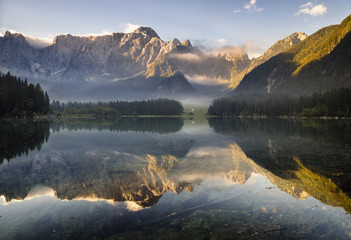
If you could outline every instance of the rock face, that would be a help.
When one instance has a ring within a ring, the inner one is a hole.
[[[184,76],[175,76],[176,71],[171,71],[167,76],[160,74],[152,75],[160,79],[148,81],[148,91],[140,89],[144,82],[149,80],[144,74],[150,64],[161,56],[173,51],[181,46],[183,49],[192,48],[190,41],[185,39],[183,46],[177,38],[170,41],[162,41],[153,29],[146,27],[141,27],[130,33],[114,33],[110,35],[81,37],[68,34],[56,36],[51,46],[39,49],[32,47],[21,33],[12,34],[8,31],[0,40],[0,72],[5,73],[9,71],[14,75],[36,82],[40,81],[50,95],[57,99],[70,98],[78,96],[84,99],[90,99],[92,92],[96,99],[126,98],[136,87],[136,91],[142,91],[140,98],[150,97],[150,94],[159,93],[172,93],[181,94],[195,91]],[[116,90],[107,95],[100,91],[103,87]],[[129,80],[133,79],[119,84],[120,80]]]
[[[83,96],[77,100],[90,98],[105,100],[118,98],[125,99],[134,91],[134,97],[146,98],[155,93],[159,95],[166,94],[188,94],[195,91],[188,81],[192,83],[203,85],[217,85],[223,88],[229,87],[233,89],[237,87],[246,74],[250,73],[253,69],[278,54],[305,39],[307,35],[303,33],[295,33],[273,45],[265,54],[258,58],[249,59],[247,53],[238,47],[229,47],[218,50],[214,53],[204,52],[193,46],[189,40],[181,42],[175,38],[170,41],[163,41],[153,29],[148,27],[141,27],[130,33],[114,33],[110,35],[81,37],[68,34],[56,36],[51,45],[41,49],[33,47],[22,34],[12,34],[8,31],[0,40],[0,72],[5,73],[9,71],[14,75],[36,82],[41,82],[44,89],[48,91],[50,96],[56,99],[72,99],[72,96]],[[146,81],[148,92],[143,89]],[[107,90],[111,94],[105,94]],[[130,81],[119,81],[133,79]]]
[[[52,45],[43,49],[34,49],[27,43],[24,36],[20,34],[12,34],[8,31],[0,40],[0,64],[2,72],[11,71],[13,74],[30,78],[43,79],[59,82],[76,82],[80,80],[92,82],[93,81],[108,81],[131,77],[146,70],[147,65],[153,62],[158,56],[171,51],[177,46],[181,44],[177,39],[167,42],[161,40],[155,31],[150,28],[145,27],[141,27],[130,33],[115,33],[111,35],[82,37],[78,36],[66,35],[60,35],[55,38]]]

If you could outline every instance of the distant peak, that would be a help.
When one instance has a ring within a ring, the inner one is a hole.
[[[27,42],[24,36],[20,33],[11,33],[10,31],[6,31],[4,35],[5,38],[14,39],[17,41],[24,43],[26,43]]]
[[[12,35],[10,31],[6,31],[4,37],[8,37]]]
[[[183,46],[188,47],[192,47],[192,45],[190,41],[191,40],[186,39],[188,40],[184,40],[182,44]]]
[[[152,37],[160,38],[156,32],[151,28],[149,27],[145,27],[143,26],[138,28],[132,33],[142,33],[152,38],[154,38]]]
[[[302,32],[297,32],[295,33],[294,33],[297,37],[299,39],[302,41],[308,37],[308,35],[306,33]]]
[[[14,37],[15,38],[20,37],[24,39],[24,36],[20,33],[11,33],[10,31],[6,31],[4,37]]]
[[[57,44],[58,42],[63,40],[66,39],[71,39],[74,37],[70,34],[60,34],[62,35],[57,35],[53,40],[53,44]]]

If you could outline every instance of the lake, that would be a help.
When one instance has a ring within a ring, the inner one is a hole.
[[[105,120],[91,120],[87,119],[44,121],[0,121],[0,239],[302,239],[351,239],[351,122],[346,120],[222,119],[185,120],[178,118],[120,118]]]

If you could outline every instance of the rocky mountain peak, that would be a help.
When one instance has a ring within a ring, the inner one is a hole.
[[[290,40],[290,45],[293,45],[301,41],[302,41],[308,37],[309,36],[305,33],[301,32],[296,32],[294,33],[287,38]]]
[[[6,31],[4,35],[5,38],[11,38],[22,41],[26,41],[24,36],[22,34],[18,33],[11,33],[10,31]]]
[[[6,31],[4,37],[8,37],[12,36],[11,32],[10,31]]]
[[[56,44],[63,40],[68,40],[73,38],[74,37],[70,34],[66,34],[68,35],[59,35],[54,38],[53,43],[54,44]]]
[[[192,45],[190,41],[190,40],[187,39],[183,41],[182,45],[186,47],[192,47]]]
[[[150,37],[151,38],[155,37],[160,39],[160,37],[158,35],[152,28],[148,27],[143,27],[143,26],[138,28],[132,33],[141,33],[146,35]]]

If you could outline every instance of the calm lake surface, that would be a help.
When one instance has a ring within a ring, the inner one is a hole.
[[[289,120],[267,119],[263,120],[241,119],[226,120],[214,119],[195,121],[172,118],[124,118],[113,120],[25,121],[0,121],[0,239],[351,239],[351,122],[340,120]]]

